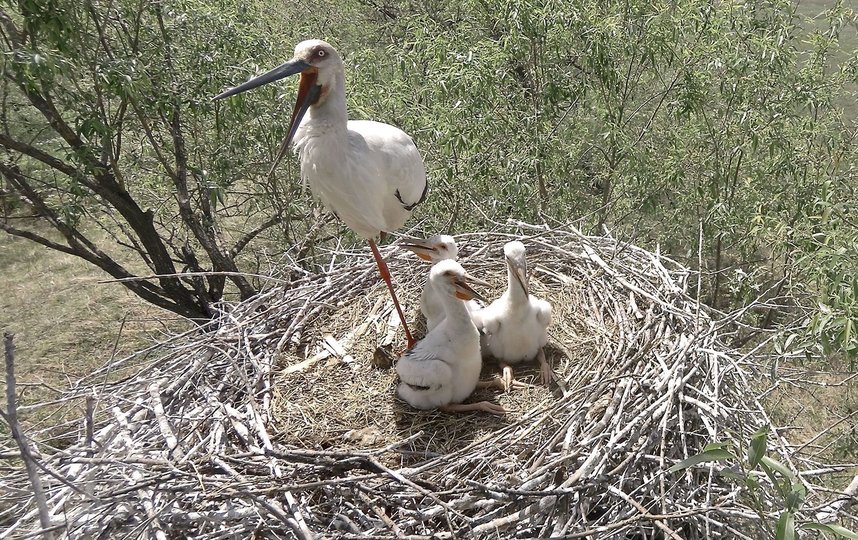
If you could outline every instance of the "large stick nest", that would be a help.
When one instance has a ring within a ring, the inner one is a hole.
[[[520,224],[508,232],[458,236],[462,263],[469,272],[494,284],[487,297],[496,298],[506,284],[501,245],[514,237],[523,240],[528,249],[533,293],[553,303],[554,315],[547,355],[557,379],[548,387],[536,384],[536,368],[520,368],[517,377],[535,385],[507,393],[486,391],[472,398],[497,400],[510,412],[503,418],[478,413],[458,415],[413,410],[395,395],[395,370],[377,364],[373,353],[380,344],[403,348],[402,333],[368,251],[332,254],[330,270],[320,275],[301,274],[296,267],[291,282],[238,305],[225,305],[213,331],[190,333],[94,372],[68,396],[93,396],[98,413],[93,426],[84,421],[68,430],[72,445],[43,459],[46,467],[64,480],[44,475],[53,520],[63,537],[314,538],[325,536],[396,538],[425,536],[448,537],[684,538],[742,536],[737,520],[756,520],[731,485],[708,465],[670,474],[666,469],[716,440],[740,442],[769,421],[746,381],[739,355],[719,342],[721,327],[685,289],[690,271],[646,250],[605,237],[586,236],[573,229],[547,230]],[[429,268],[411,254],[391,248],[384,250],[408,313],[415,319],[419,292]],[[4,521],[20,533],[37,530],[38,518],[22,471],[5,478],[10,491]],[[142,364],[120,382],[104,384],[108,374]],[[789,463],[783,440],[776,438],[769,451]],[[483,376],[495,374],[498,366],[488,362]]]

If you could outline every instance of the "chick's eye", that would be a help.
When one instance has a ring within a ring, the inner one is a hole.
[[[327,53],[323,50],[318,50],[317,52],[317,56],[320,57],[320,58],[325,56],[326,54]]]

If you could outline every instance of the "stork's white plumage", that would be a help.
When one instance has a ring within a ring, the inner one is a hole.
[[[446,318],[399,359],[396,368],[401,381],[398,387],[398,394],[408,403],[418,409],[439,409],[450,412],[478,410],[498,414],[505,414],[503,408],[496,404],[486,401],[470,404],[461,404],[478,386],[482,362],[480,350],[480,335],[472,320],[464,302],[480,295],[470,287],[469,282],[486,284],[467,274],[459,264],[452,260],[443,260],[434,265],[430,272],[429,280],[443,295]]]
[[[418,149],[410,137],[398,128],[380,122],[349,120],[346,106],[344,64],[338,52],[329,44],[320,40],[306,40],[296,46],[293,59],[266,73],[218,95],[214,99],[225,98],[300,72],[300,81],[297,99],[288,131],[272,168],[280,162],[292,140],[300,159],[302,177],[314,195],[350,228],[369,242],[381,274],[389,289],[402,322],[410,348],[414,342],[395,294],[388,270],[374,242],[381,233],[393,231],[401,227],[410,215],[413,208],[425,198],[427,191],[425,168]]]
[[[543,348],[548,339],[547,329],[551,321],[552,307],[548,302],[529,294],[525,245],[518,241],[505,243],[504,248],[508,278],[508,286],[502,296],[483,309],[473,314],[473,318],[482,331],[482,350],[484,355],[490,355],[499,361],[503,369],[503,380],[507,390],[513,383],[512,369],[510,365],[537,358],[540,364],[542,382],[547,384],[551,377],[551,369],[545,358]]]
[[[456,260],[458,255],[458,245],[452,236],[438,234],[424,240],[411,238],[399,245],[403,248],[412,251],[420,258],[429,262],[434,265],[443,260]],[[436,327],[445,317],[444,301],[443,292],[428,279],[422,291],[420,301],[420,308],[426,320],[426,329],[427,333]],[[469,311],[482,309],[476,300],[470,300],[465,304]]]

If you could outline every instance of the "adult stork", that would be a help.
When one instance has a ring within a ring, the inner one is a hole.
[[[405,332],[409,349],[415,344],[394,290],[389,270],[380,253],[375,241],[382,233],[393,231],[403,226],[414,207],[425,199],[428,187],[423,161],[413,140],[400,129],[385,123],[361,120],[348,120],[345,95],[345,74],[343,60],[334,47],[324,41],[315,39],[301,42],[295,48],[294,57],[280,66],[216,96],[215,101],[300,73],[299,88],[287,135],[271,168],[276,167],[292,141],[299,157],[302,177],[317,198],[353,231],[368,241],[382,277],[388,287]]]

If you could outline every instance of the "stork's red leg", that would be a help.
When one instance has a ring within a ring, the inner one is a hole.
[[[371,248],[381,275],[387,286],[393,301],[394,305],[402,323],[408,343],[407,348],[411,349],[416,342],[413,338],[408,327],[405,317],[394,291],[389,270],[378,249],[374,241],[370,239],[369,242]]]

